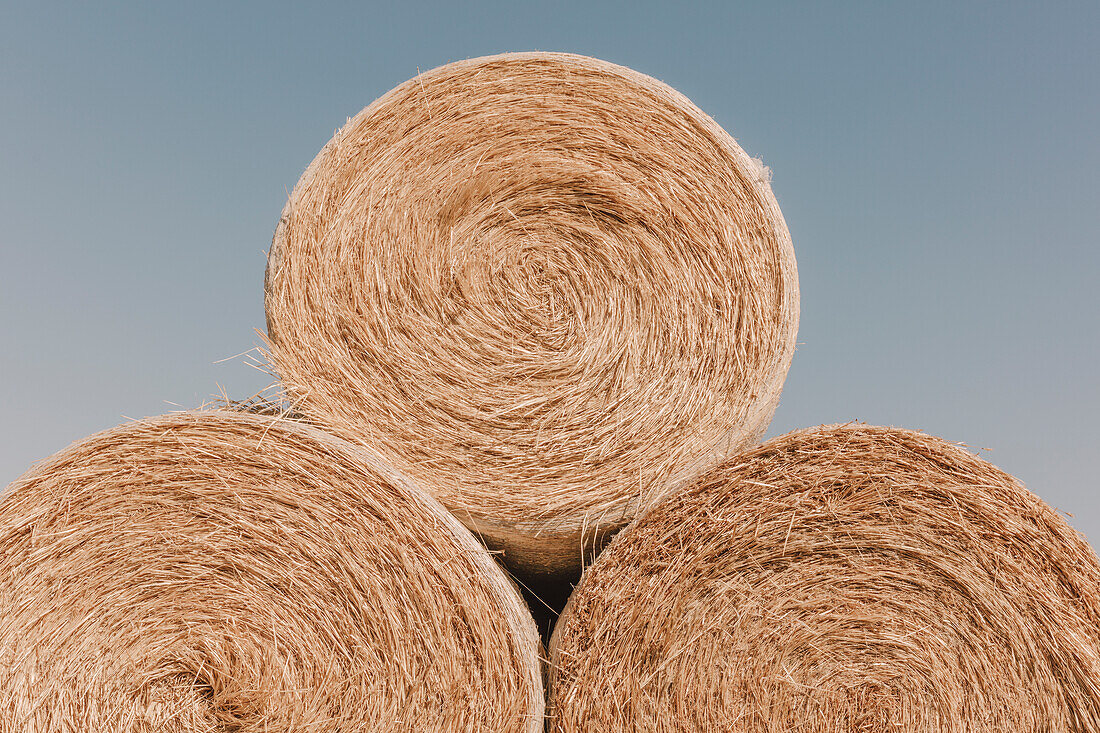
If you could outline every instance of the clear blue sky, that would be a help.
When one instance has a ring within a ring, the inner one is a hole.
[[[800,344],[771,434],[813,424],[853,420],[918,428],[975,446],[1058,508],[1075,514],[1074,524],[1100,547],[1098,331],[1100,324],[1100,3],[712,3],[685,10],[672,3],[404,3],[384,10],[361,3],[5,3],[0,14],[0,485],[75,439],[133,417],[199,404],[223,386],[233,395],[250,395],[268,380],[239,360],[216,362],[256,346],[263,323],[262,282],[266,248],[288,190],[335,129],[374,98],[417,72],[452,60],[508,50],[564,50],[597,56],[647,72],[683,91],[770,166],[799,260],[802,294]]]

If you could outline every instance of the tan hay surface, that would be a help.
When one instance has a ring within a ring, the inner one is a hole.
[[[560,619],[552,642],[551,731],[744,732],[1100,731],[1100,563],[1085,541],[1058,515],[1012,477],[958,447],[920,433],[868,426],[839,426],[783,435],[714,469],[683,492],[653,507],[617,536],[583,578]]]
[[[0,504],[0,731],[256,731],[468,731],[533,733],[543,728],[543,694],[535,625],[507,578],[474,538],[436,502],[368,454],[308,427],[257,415],[208,412],[182,413],[130,424],[93,436],[54,456],[11,485]]]
[[[659,490],[756,441],[769,422],[793,352],[798,316],[797,274],[790,239],[763,167],[689,100],[660,82],[618,65],[566,54],[524,53],[474,59],[431,70],[395,88],[350,120],[307,168],[284,209],[269,256],[266,299],[271,359],[297,410],[336,431],[374,446],[416,478],[523,571],[577,568],[583,528],[617,528],[628,519],[640,494]]]

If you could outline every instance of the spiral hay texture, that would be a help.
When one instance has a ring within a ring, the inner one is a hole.
[[[840,426],[788,434],[727,462],[645,513],[615,539],[585,575],[558,623],[552,643],[551,730],[560,732],[713,731],[840,733],[1019,731],[1081,732],[1100,730],[1100,564],[1088,545],[1052,510],[1009,475],[953,445],[919,433],[866,426]]]
[[[437,68],[400,85],[352,118],[307,168],[284,209],[269,255],[266,298],[271,359],[297,410],[343,435],[370,444],[429,489],[518,570],[545,572],[579,567],[582,540],[625,523],[642,493],[658,492],[756,440],[770,421],[792,354],[798,318],[797,273],[790,239],[762,165],[748,157],[728,134],[678,92],[642,74],[595,59],[562,54],[528,53],[481,58]]]
[[[0,732],[81,730],[102,732],[467,731],[532,733],[543,730],[543,696],[535,626],[511,584],[476,540],[437,503],[368,454],[310,428],[257,415],[210,412],[179,414],[126,425],[89,438],[46,461],[9,487],[0,506]]]

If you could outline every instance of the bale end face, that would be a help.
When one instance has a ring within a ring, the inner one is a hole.
[[[302,424],[256,414],[212,411],[178,414],[128,424],[84,440],[41,464],[11,486],[0,503],[0,731],[96,730],[111,733],[146,731],[452,731],[535,733],[542,730],[544,707],[538,632],[520,596],[483,548],[443,507],[375,456]]]
[[[715,122],[672,88],[632,70],[586,57],[527,52],[463,61],[422,74],[386,94],[349,121],[306,170],[283,211],[269,257],[265,301],[273,364],[297,409],[327,428],[380,450],[471,526],[494,534],[507,562],[525,573],[578,570],[589,528],[610,532],[626,523],[637,504],[752,443],[767,428],[793,352],[798,318],[798,278],[790,237],[763,170]]]
[[[733,458],[643,514],[615,538],[584,577],[558,622],[551,644],[551,731],[801,731],[805,733],[913,731],[1100,730],[1100,560],[1065,521],[1012,477],[954,445],[911,431],[853,425],[794,432]]]

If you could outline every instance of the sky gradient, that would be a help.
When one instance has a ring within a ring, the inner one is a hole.
[[[301,5],[241,2],[56,4],[6,2],[0,12],[0,407],[0,486],[76,439],[132,418],[200,404],[222,389],[244,397],[269,384],[270,378],[235,356],[260,344],[264,259],[280,209],[301,172],[338,127],[376,97],[418,72],[453,60],[511,50],[561,50],[597,56],[655,76],[682,91],[767,164],[798,255],[802,310],[798,349],[770,435],[805,426],[854,420],[921,429],[972,446],[1063,512],[1100,547],[1100,494],[1097,489],[1100,230],[1100,4],[811,3],[701,4],[688,11],[666,3],[438,3],[379,9],[361,3]]]

